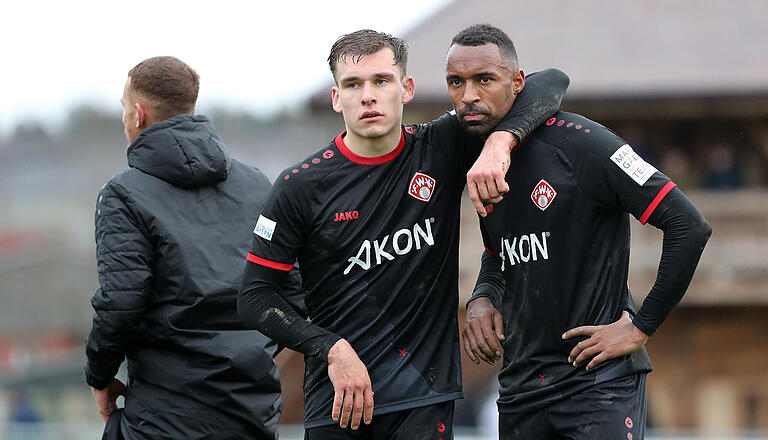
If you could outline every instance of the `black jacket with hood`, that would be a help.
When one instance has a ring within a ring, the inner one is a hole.
[[[252,234],[264,198],[271,185],[262,172],[230,158],[216,130],[205,116],[179,115],[150,126],[127,149],[129,169],[113,177],[99,193],[95,215],[99,287],[92,299],[94,313],[92,329],[86,343],[86,377],[89,385],[103,389],[115,375],[122,361],[127,357],[129,381],[121,427],[126,439],[274,439],[281,406],[279,377],[273,358],[279,347],[257,331],[245,330],[236,311],[237,292]],[[300,292],[295,278],[285,294],[296,299]]]

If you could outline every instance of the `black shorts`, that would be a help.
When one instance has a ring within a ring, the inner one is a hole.
[[[364,440],[453,440],[453,425],[454,401],[447,401],[442,403],[379,415],[374,412],[373,420],[369,426],[362,423],[356,431],[349,428],[343,429],[337,424],[305,429],[304,440],[346,440],[351,439]]]
[[[538,411],[523,413],[500,413],[499,424],[500,440],[535,439],[572,439],[577,440],[600,439],[643,440],[645,431],[646,419],[646,373],[640,373],[595,385],[570,397],[554,403],[547,407]]]

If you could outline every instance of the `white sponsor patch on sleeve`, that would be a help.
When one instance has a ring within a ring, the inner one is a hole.
[[[257,223],[253,231],[253,233],[269,241],[271,241],[276,226],[276,222],[261,215],[260,216]]]
[[[624,144],[610,157],[612,161],[637,183],[641,186],[644,185],[657,170],[656,168],[646,162],[638,155],[634,151],[629,144]]]

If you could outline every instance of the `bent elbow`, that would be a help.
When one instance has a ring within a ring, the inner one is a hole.
[[[712,228],[710,224],[703,216],[699,216],[699,217],[693,226],[694,226],[695,230],[695,234],[699,239],[700,246],[702,251],[711,236],[712,232]]]

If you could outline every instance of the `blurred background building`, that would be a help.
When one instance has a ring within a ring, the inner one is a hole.
[[[656,370],[648,378],[649,424],[659,438],[684,433],[701,437],[763,435],[768,433],[768,258],[768,57],[767,3],[761,0],[699,0],[620,2],[606,0],[530,2],[491,0],[452,1],[404,34],[411,47],[408,71],[416,80],[416,99],[406,107],[405,122],[427,122],[450,108],[443,75],[444,56],[453,35],[467,25],[485,21],[505,29],[516,44],[521,66],[528,73],[548,67],[558,67],[572,77],[564,108],[601,122],[626,139],[646,160],[670,176],[710,221],[714,232],[686,297],[647,345]],[[0,138],[0,386],[0,438],[88,438],[99,434],[100,420],[82,375],[83,341],[90,327],[90,297],[96,286],[92,209],[100,186],[125,165],[125,142],[119,113],[95,107],[73,107],[64,125],[54,129],[37,120],[24,121]],[[322,146],[344,128],[341,118],[330,109],[330,81],[308,99],[302,109],[264,118],[220,108],[208,111],[234,156],[261,169],[272,179],[284,168]],[[476,366],[464,358],[465,400],[458,403],[456,421],[480,434],[491,432],[496,369]],[[630,286],[639,304],[654,282],[661,246],[661,233],[633,220]],[[301,424],[303,360],[298,354],[286,350],[278,356],[284,387],[284,424]],[[471,293],[482,249],[473,208],[466,202],[463,213],[460,286],[463,300]]]

